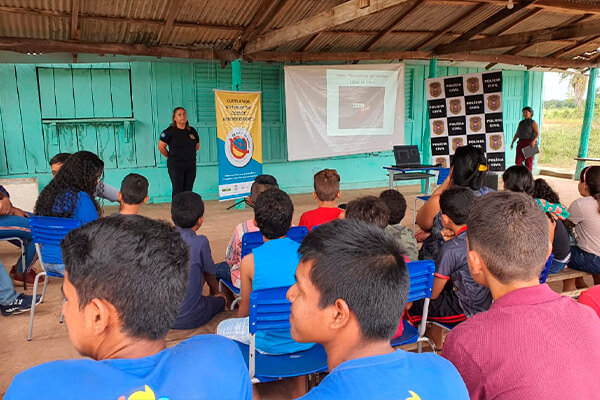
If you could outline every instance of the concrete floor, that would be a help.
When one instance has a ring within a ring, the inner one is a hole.
[[[28,343],[26,339],[30,313],[9,317],[0,317],[0,337],[4,343],[0,350],[0,358],[2,365],[0,372],[0,395],[4,394],[14,375],[25,369],[48,361],[80,357],[72,347],[69,341],[65,324],[59,324],[61,300],[60,279],[51,279],[48,284],[46,301],[36,310],[36,314],[32,341]],[[251,209],[241,210],[225,210],[232,202],[221,203],[209,200],[206,204],[205,222],[199,233],[207,236],[210,240],[213,256],[216,262],[223,261],[227,244],[236,225],[240,222],[251,218],[253,214]],[[217,316],[204,327],[190,331],[171,331],[168,336],[168,345],[171,346],[186,338],[199,333],[213,333],[220,321],[231,316],[233,312],[223,312]],[[560,195],[563,203],[568,205],[579,196],[576,182],[565,179],[544,177]],[[298,222],[300,216],[303,212],[315,207],[315,203],[311,194],[291,195],[295,206],[294,223]],[[140,214],[153,218],[170,221],[170,204],[158,204],[145,206]],[[412,227],[414,197],[418,194],[419,186],[401,186],[401,190],[407,199],[408,209],[403,224]],[[7,268],[15,264],[19,256],[17,249],[4,242],[0,242],[0,259]],[[345,203],[355,198],[365,195],[377,195],[386,188],[352,190],[342,193],[341,202]],[[103,215],[108,215],[116,211],[116,207],[105,207]],[[28,285],[30,294],[32,285]],[[16,289],[22,292],[22,286]]]

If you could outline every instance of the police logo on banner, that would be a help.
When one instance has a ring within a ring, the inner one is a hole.
[[[226,137],[225,144],[225,155],[228,161],[233,165],[237,167],[242,167],[248,164],[252,157],[253,149],[253,143],[251,134],[245,129],[241,127],[236,127],[230,131]]]
[[[442,87],[441,82],[431,82],[429,85],[429,91],[431,96],[436,98],[440,96],[442,93]]]
[[[474,94],[478,92],[480,87],[479,77],[472,77],[467,79],[467,83],[466,87],[468,92],[472,94]]]

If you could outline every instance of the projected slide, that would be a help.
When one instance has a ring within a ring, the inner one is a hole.
[[[404,64],[372,64],[367,65],[305,66],[285,66],[286,107],[288,144],[288,156],[290,160],[296,160],[354,154],[385,150],[390,150],[394,144],[403,144],[404,112]]]

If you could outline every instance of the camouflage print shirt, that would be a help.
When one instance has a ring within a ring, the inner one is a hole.
[[[417,242],[413,233],[409,228],[404,226],[400,224],[390,225],[386,226],[386,231],[397,239],[403,248],[406,254],[410,261],[414,261],[418,260],[418,247]]]

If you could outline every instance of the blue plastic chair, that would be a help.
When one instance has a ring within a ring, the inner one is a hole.
[[[252,250],[264,244],[263,237],[259,230],[255,232],[248,232],[243,235],[242,240],[242,248],[241,255],[242,259],[253,251]],[[230,307],[231,310],[234,310],[235,306],[241,299],[241,292],[239,288],[235,287],[231,281],[221,279],[219,283],[221,292],[224,287],[231,291],[235,298]],[[299,226],[297,227],[292,227],[288,230],[287,237],[299,243],[301,243],[304,238],[308,233],[307,227]]]
[[[47,285],[49,277],[55,277],[64,278],[63,274],[47,270],[46,264],[63,264],[60,243],[66,234],[72,230],[77,228],[81,225],[80,221],[70,218],[66,218],[35,216],[31,216],[29,220],[33,239],[42,270],[36,276],[34,281],[33,298],[37,298],[37,291],[40,277],[46,276],[43,286],[42,294],[39,303],[44,301]],[[36,303],[34,300],[31,307],[30,316],[30,321],[27,341],[31,341]],[[63,316],[61,312],[60,324],[63,320]]]
[[[390,344],[394,347],[410,344],[418,342],[418,352],[422,352],[422,342],[428,342],[432,348],[436,348],[425,335],[425,332],[428,314],[428,309],[431,297],[435,271],[435,265],[432,260],[410,261],[407,265],[410,280],[410,284],[408,298],[408,302],[418,301],[425,298],[423,308],[422,319],[418,329],[416,328],[407,321],[402,318],[403,328],[403,332],[401,336],[392,340]]]
[[[417,200],[421,200],[425,202],[432,196],[429,195],[425,195],[421,196],[416,196],[415,201],[414,199],[413,216],[413,232],[415,232],[416,226],[417,201]],[[440,169],[438,172],[438,178],[436,183],[438,186],[442,184],[446,179],[448,176],[450,172],[450,168],[443,168],[445,169]]]
[[[256,351],[255,335],[257,331],[274,330],[290,330],[289,316],[291,303],[285,298],[289,287],[273,288],[253,291],[250,296],[249,322],[250,346],[237,342],[246,363],[253,383],[267,382],[285,378],[327,371],[327,355],[322,345],[316,344],[308,350],[284,355],[268,355]]]
[[[539,278],[540,284],[544,284],[548,278],[551,265],[554,259],[554,255],[552,254],[551,254],[546,263],[541,273]]]

